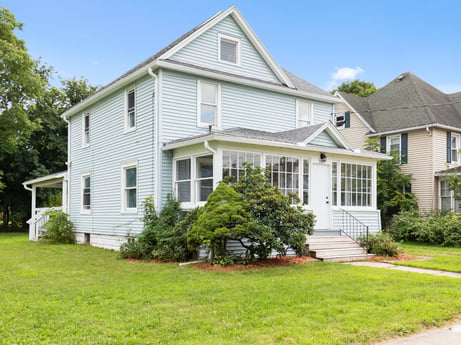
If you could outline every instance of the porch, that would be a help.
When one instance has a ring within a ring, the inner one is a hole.
[[[68,211],[68,175],[67,171],[60,172],[23,182],[23,185],[25,189],[31,192],[31,217],[27,222],[29,225],[29,240],[37,241],[46,230],[43,225],[48,221],[49,217],[46,213],[51,210],[62,210],[67,213]],[[52,207],[37,207],[37,194],[38,188],[48,188],[61,189],[62,195],[61,205]]]

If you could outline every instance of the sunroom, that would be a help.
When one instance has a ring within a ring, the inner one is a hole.
[[[380,230],[380,214],[376,207],[376,161],[388,158],[381,154],[365,151],[352,150],[341,135],[330,122],[294,130],[274,133],[240,128],[236,128],[178,140],[166,144],[163,149],[173,152],[173,189],[176,197],[184,209],[190,209],[204,204],[216,185],[226,176],[235,182],[244,172],[244,162],[266,168],[269,172],[270,181],[286,194],[293,192],[298,194],[306,211],[316,214],[316,232],[345,228],[344,219],[344,212],[367,224],[371,232]]]

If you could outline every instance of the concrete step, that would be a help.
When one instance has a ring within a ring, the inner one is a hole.
[[[346,236],[309,236],[305,239],[307,244],[316,243],[332,243],[343,242],[341,243],[347,242],[351,242],[355,243],[352,239]]]
[[[363,254],[361,255],[350,255],[344,256],[338,255],[327,257],[322,258],[320,259],[321,261],[330,262],[344,262],[361,261],[365,261],[374,256],[376,255],[372,254]]]
[[[364,249],[360,247],[353,247],[351,248],[337,248],[323,249],[313,250],[309,249],[309,253],[313,255],[315,256],[313,257],[320,259],[325,257],[338,256],[359,255],[366,255],[366,253]]]
[[[352,242],[346,241],[348,242],[337,242],[333,243],[327,242],[310,243],[306,244],[307,249],[312,250],[322,249],[341,248],[354,248],[358,247],[356,243],[351,241]]]
[[[341,234],[342,233],[338,230],[319,229],[318,229],[316,230],[314,230],[314,232],[312,236],[340,236]]]

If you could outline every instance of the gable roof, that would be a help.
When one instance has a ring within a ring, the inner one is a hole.
[[[351,105],[373,129],[376,134],[402,130],[412,128],[422,127],[430,125],[440,125],[461,128],[461,114],[459,107],[453,103],[453,99],[459,97],[459,93],[451,95],[447,95],[410,72],[407,72],[400,75],[385,86],[373,94],[367,97],[360,97],[343,93],[339,94]]]
[[[235,5],[226,10],[219,12],[180,37],[150,57],[134,67],[97,91],[83,101],[64,112],[61,116],[67,118],[83,110],[111,92],[126,86],[141,76],[148,74],[150,70],[161,67],[186,71],[202,71],[211,73],[215,76],[229,77],[231,81],[252,82],[252,86],[258,86],[262,88],[268,87],[274,90],[295,94],[309,98],[315,98],[334,103],[338,102],[332,95],[308,82],[281,68],[275,61],[238,10]],[[229,16],[233,18],[257,50],[274,73],[280,79],[280,84],[276,84],[261,80],[223,72],[202,67],[183,63],[170,59],[173,54],[214,25]]]

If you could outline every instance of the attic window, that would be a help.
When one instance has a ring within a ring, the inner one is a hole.
[[[220,62],[223,62],[238,65],[240,64],[240,40],[232,37],[219,34],[219,43],[218,48],[219,46],[218,58]]]

